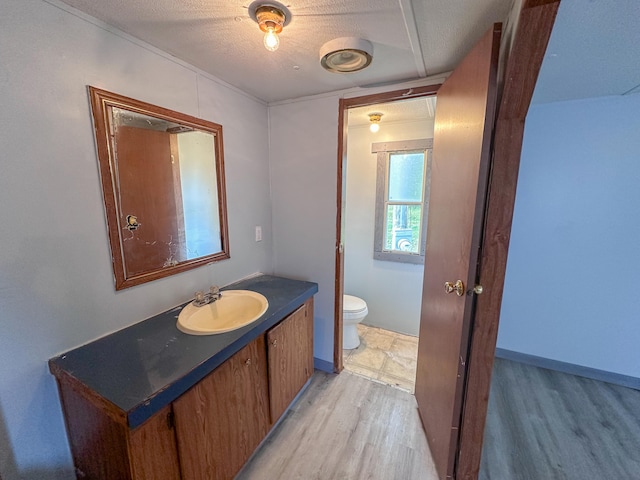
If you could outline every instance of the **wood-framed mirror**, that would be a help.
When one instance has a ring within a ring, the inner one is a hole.
[[[119,290],[185,271],[203,265],[229,258],[229,247],[224,168],[223,138],[221,125],[89,86],[98,157],[115,281],[115,289]]]

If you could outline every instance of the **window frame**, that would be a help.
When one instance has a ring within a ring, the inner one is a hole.
[[[373,257],[377,260],[414,264],[424,264],[426,241],[432,157],[433,143],[433,138],[413,140],[371,143],[371,153],[377,153],[375,216],[374,247]],[[420,204],[416,202],[388,202],[389,167],[390,155],[395,154],[405,154],[413,152],[424,152],[425,164],[423,182],[422,212],[420,230],[420,246],[419,253],[405,252],[394,250],[384,250],[384,242],[386,229],[385,225],[387,212],[386,205],[391,204]]]

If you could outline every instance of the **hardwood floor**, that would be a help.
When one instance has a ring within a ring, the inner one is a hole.
[[[480,476],[480,480],[640,480],[640,391],[502,359],[495,359]]]
[[[411,394],[343,371],[339,376],[316,371],[308,388],[280,424],[236,478],[236,480],[405,480],[436,480],[437,476],[419,419],[415,399]]]
[[[640,391],[497,358],[494,370],[479,480],[640,480]],[[316,371],[307,390],[235,480],[436,480],[437,477],[420,423],[414,397],[408,393],[344,371],[338,376]]]

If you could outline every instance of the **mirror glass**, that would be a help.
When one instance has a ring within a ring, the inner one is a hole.
[[[98,154],[116,284],[118,290],[193,268],[229,257],[222,140],[222,126],[217,124],[101,90],[89,86],[92,106]]]

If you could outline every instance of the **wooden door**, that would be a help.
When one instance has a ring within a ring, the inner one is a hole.
[[[260,336],[220,366],[180,398],[174,402],[175,425],[183,479],[193,480],[232,480],[268,432],[269,426],[269,416],[266,353],[264,336]]]
[[[496,104],[496,84],[501,26],[497,23],[478,43],[440,88],[437,94],[429,216],[428,223],[415,397],[440,479],[454,478],[468,350],[475,297],[473,290],[476,280],[490,159],[490,151]],[[445,292],[445,282],[455,283],[459,279],[465,284],[461,295]]]
[[[267,333],[271,422],[274,423],[278,420],[313,373],[313,298],[310,298],[304,305]]]
[[[160,268],[164,265],[173,261],[180,261],[186,258],[183,252],[184,224],[181,197],[176,198],[176,190],[180,195],[179,182],[179,169],[175,136],[166,132],[127,126],[118,126],[116,130],[118,189],[118,198],[121,215],[120,221],[123,231],[121,232],[126,276],[128,277]],[[126,232],[129,216],[135,216],[139,226],[129,226],[130,230]]]

